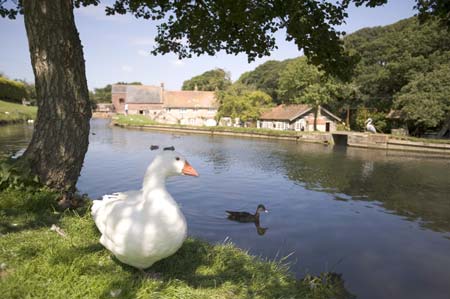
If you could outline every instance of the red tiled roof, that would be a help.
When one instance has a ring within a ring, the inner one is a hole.
[[[218,104],[215,96],[215,92],[211,91],[164,91],[164,106],[168,108],[218,108]]]
[[[282,105],[277,106],[266,112],[261,115],[260,119],[265,120],[287,120],[291,121],[312,109],[312,107],[308,105],[304,104],[300,104],[286,105],[282,104]]]

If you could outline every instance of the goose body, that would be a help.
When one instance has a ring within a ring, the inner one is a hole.
[[[100,243],[115,255],[117,259],[124,263],[140,269],[148,268],[156,262],[173,254],[181,247],[187,235],[187,227],[185,218],[178,205],[165,188],[165,181],[167,177],[180,174],[198,176],[197,172],[191,167],[187,161],[174,151],[166,151],[156,156],[144,175],[143,186],[141,190],[122,192],[103,196],[103,200],[95,200],[91,210],[95,222],[101,234]]]

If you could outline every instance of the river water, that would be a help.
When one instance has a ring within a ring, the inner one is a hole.
[[[450,298],[450,159],[437,159],[419,158],[407,153],[329,146],[281,141],[201,135],[191,135],[111,128],[106,120],[92,120],[91,127],[90,144],[78,185],[80,191],[96,198],[107,193],[141,188],[144,171],[158,151],[149,151],[149,145],[173,146],[184,155],[199,173],[200,177],[174,177],[167,182],[168,190],[180,205],[187,219],[190,235],[214,242],[230,240],[239,247],[264,258],[279,260],[285,256],[291,270],[299,277],[329,271],[341,274],[347,290],[359,298]],[[30,138],[31,128],[20,126],[0,127],[0,151],[9,153],[24,147]],[[243,224],[230,221],[225,217],[225,210],[243,210],[253,212],[261,202],[271,213],[262,215],[259,229],[252,223]]]

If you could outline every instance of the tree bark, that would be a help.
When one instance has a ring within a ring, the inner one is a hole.
[[[313,131],[317,131],[317,120],[318,116],[319,112],[318,114],[320,107],[320,105],[316,104],[314,110],[314,118],[313,127]]]
[[[351,106],[347,105],[346,114],[346,127],[350,128],[350,107]]]
[[[91,113],[82,47],[76,27],[73,12],[73,0],[23,0],[25,25],[27,33],[37,95],[38,112],[32,139],[21,160],[29,163],[33,172],[38,175],[42,183],[52,188],[64,191],[73,192],[81,170],[88,144]]]

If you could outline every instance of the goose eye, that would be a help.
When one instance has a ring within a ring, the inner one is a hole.
[[[174,158],[178,161],[181,159],[178,157]]]

